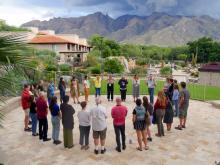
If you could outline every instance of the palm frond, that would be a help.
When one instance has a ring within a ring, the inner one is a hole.
[[[26,38],[27,38],[26,34],[12,33],[0,33],[0,108],[4,103],[5,97],[8,96],[15,96],[21,88],[21,81],[20,76],[23,80],[26,79],[26,70],[34,69],[34,66],[32,61],[34,61],[33,50],[27,43],[26,45]],[[1,110],[0,111],[0,127],[2,127],[1,122],[3,118],[3,114]]]

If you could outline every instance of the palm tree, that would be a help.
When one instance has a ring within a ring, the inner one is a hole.
[[[21,76],[21,75],[25,77],[25,74],[28,69],[32,69],[33,67],[32,63],[33,57],[31,54],[31,50],[29,46],[25,43],[25,39],[26,37],[27,36],[16,33],[1,33],[0,36],[0,105],[1,107],[4,103],[6,97],[16,95],[17,90],[21,83],[16,80],[16,77]],[[0,121],[3,119],[3,113],[4,112],[0,111]],[[0,124],[2,127],[1,122]]]

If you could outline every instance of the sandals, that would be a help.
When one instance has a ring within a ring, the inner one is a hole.
[[[143,150],[139,147],[135,148],[139,151],[141,151]]]
[[[145,146],[144,150],[145,148],[145,150],[149,150],[149,146]]]
[[[179,124],[176,128],[175,126],[175,129],[180,130],[182,130],[182,128]]]

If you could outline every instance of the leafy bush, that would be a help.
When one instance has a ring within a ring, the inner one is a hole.
[[[135,67],[135,68],[131,70],[131,74],[140,74],[138,75],[143,74],[147,74],[147,69],[143,67],[139,66]]]
[[[89,54],[87,57],[87,59],[83,64],[84,67],[88,67],[95,66],[99,63],[99,61],[97,57],[98,56],[92,55],[94,54]]]
[[[118,59],[106,59],[104,63],[104,71],[110,73],[122,73],[124,71],[124,67],[120,62]]]
[[[171,67],[167,66],[160,69],[160,74],[163,76],[168,76],[172,74],[172,70]]]
[[[63,64],[59,65],[59,70],[62,72],[70,72],[71,70],[71,66],[67,64]]]
[[[57,71],[58,70],[56,65],[49,65],[47,66],[46,66],[45,70],[48,71]]]
[[[100,66],[98,65],[96,66],[91,68],[91,74],[100,74],[101,73]]]

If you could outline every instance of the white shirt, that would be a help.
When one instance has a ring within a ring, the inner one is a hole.
[[[102,131],[107,128],[107,124],[106,121],[107,115],[106,108],[101,105],[99,105],[91,109],[90,113],[92,121],[92,127],[94,131]]]
[[[148,88],[155,88],[155,80],[153,78],[152,80],[148,79],[147,84],[148,84]]]
[[[91,119],[90,112],[91,111],[85,110],[81,110],[83,111],[79,111],[77,116],[78,116],[79,121],[79,125],[82,126],[90,126]]]
[[[85,88],[88,88],[86,89],[90,88],[90,84],[89,80],[84,80],[84,84]]]

